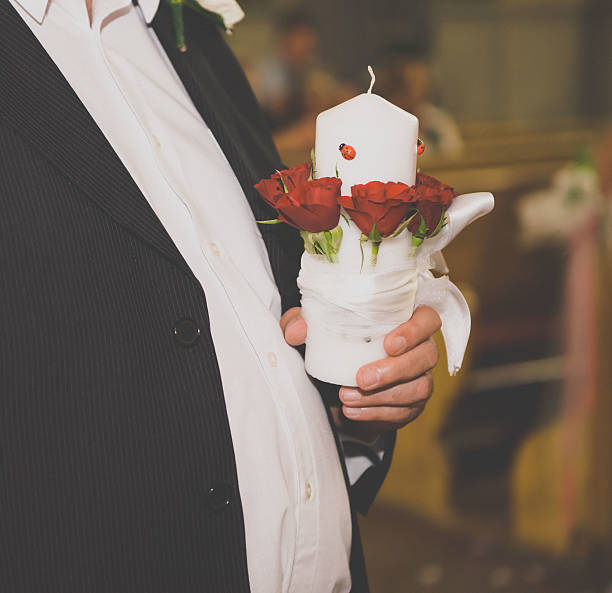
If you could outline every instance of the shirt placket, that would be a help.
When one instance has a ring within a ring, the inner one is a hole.
[[[282,350],[286,347],[277,320],[250,285],[214,230],[213,217],[202,212],[201,204],[190,188],[180,181],[181,175],[170,169],[166,156],[172,142],[161,134],[165,126],[146,126],[131,105],[128,97],[114,75],[113,70],[106,58],[100,29],[98,29],[98,46],[105,60],[108,70],[124,99],[128,104],[150,142],[158,168],[170,186],[188,208],[196,228],[203,258],[222,288],[257,361],[270,393],[280,409],[288,426],[297,467],[298,482],[295,497],[297,508],[296,542],[293,568],[288,590],[302,593],[311,589],[306,583],[312,583],[316,569],[316,557],[319,537],[316,470],[313,450],[307,431],[303,428],[308,421],[299,400],[299,396],[284,361]],[[155,114],[149,108],[148,119],[155,121]],[[174,158],[173,163],[180,163],[180,158]],[[180,153],[179,147],[171,147]]]

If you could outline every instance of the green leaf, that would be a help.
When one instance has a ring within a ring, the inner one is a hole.
[[[285,193],[288,193],[288,190],[281,173],[279,170],[275,170],[278,174]]]
[[[421,218],[417,231],[413,235],[413,245],[415,237],[421,240],[419,244],[422,243],[423,239],[427,237],[428,229],[424,218],[419,212],[420,220]]]
[[[445,212],[443,212],[439,222],[434,231],[431,235],[428,236],[433,237],[437,235],[447,223],[447,218]]]
[[[343,236],[343,231],[342,226],[338,225],[330,231],[332,235],[333,242],[336,250],[338,249],[342,240]]]
[[[315,249],[315,253],[319,255],[324,255],[325,253],[325,249],[324,245],[322,245],[320,241],[318,238],[314,239],[313,240],[313,244]]]
[[[305,231],[300,231],[300,234],[303,240],[304,244],[305,251],[311,254],[315,254],[316,253],[314,245],[312,238],[312,234]]]
[[[338,166],[336,162],[335,170],[335,174],[336,178],[339,178],[339,175]]]
[[[305,250],[309,253],[319,255],[325,255],[330,263],[337,263],[337,253],[342,240],[343,234],[342,228],[338,225],[333,229],[317,233],[312,233],[305,231],[301,231],[300,233],[304,242]]]
[[[256,221],[258,224],[262,224],[273,225],[282,223],[283,221],[279,219],[272,219],[274,220]]]

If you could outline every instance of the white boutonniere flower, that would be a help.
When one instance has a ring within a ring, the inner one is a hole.
[[[184,36],[183,7],[186,7],[211,20],[220,26],[224,28],[227,33],[231,33],[234,25],[244,18],[245,14],[239,5],[235,0],[166,0],[172,9],[172,15],[177,47],[182,52],[188,51]]]
[[[231,31],[234,25],[244,18],[245,14],[239,5],[235,0],[196,0],[201,7],[208,11],[219,15],[223,22],[224,26],[227,31]]]

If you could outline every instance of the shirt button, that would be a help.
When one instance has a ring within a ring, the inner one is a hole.
[[[210,248],[213,255],[218,256],[220,255],[220,251],[219,248],[216,243],[210,243]]]
[[[232,488],[229,484],[220,482],[211,486],[207,492],[208,504],[211,510],[216,511],[220,511],[228,507],[231,503],[233,496]]]
[[[188,318],[184,318],[176,322],[173,329],[173,334],[178,344],[185,347],[190,347],[196,344],[199,338],[201,333],[200,329],[194,320]]]
[[[306,500],[310,500],[311,496],[312,496],[312,487],[310,483],[308,482],[306,482],[305,488],[305,492]]]
[[[272,367],[277,367],[278,362],[276,354],[273,352],[268,352],[267,356],[269,363]]]
[[[158,148],[160,148],[161,144],[157,136],[153,135],[152,138],[154,145]]]

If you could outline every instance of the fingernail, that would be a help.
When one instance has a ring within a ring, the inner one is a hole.
[[[392,354],[397,354],[402,353],[406,346],[406,341],[404,337],[400,336],[395,336],[391,341],[390,346]]]
[[[360,416],[362,412],[362,408],[344,408],[343,411],[344,415],[349,418],[356,418]]]
[[[374,388],[378,385],[380,378],[380,371],[376,368],[371,367],[361,370],[359,373],[361,385],[366,389]]]
[[[351,403],[359,401],[361,398],[360,392],[354,389],[347,388],[343,388],[341,392],[341,398],[344,402]]]

